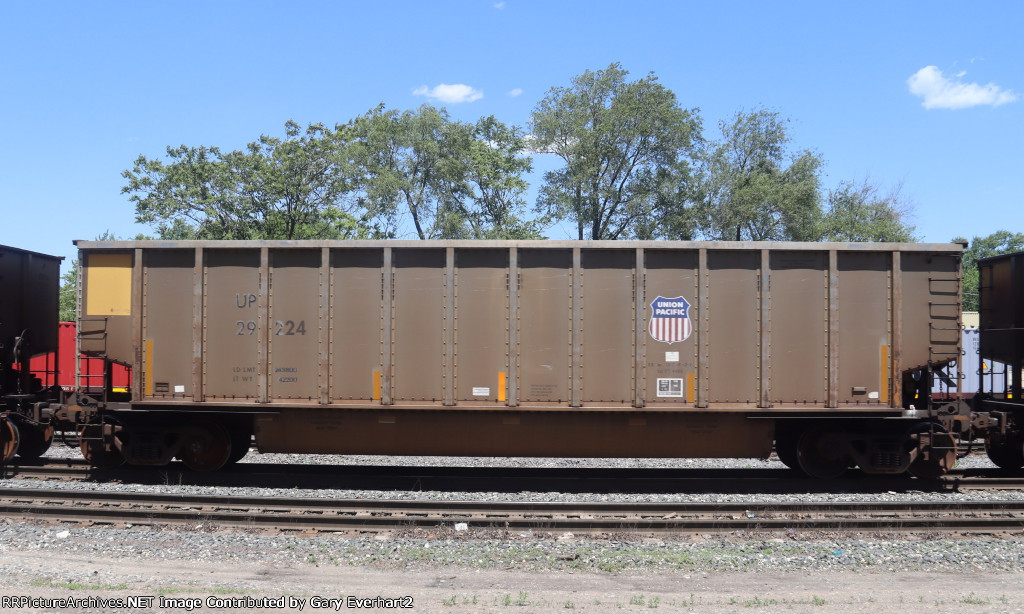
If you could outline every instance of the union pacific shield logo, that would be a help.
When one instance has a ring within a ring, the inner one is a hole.
[[[689,303],[682,296],[674,298],[666,298],[659,296],[651,302],[652,312],[648,329],[651,337],[658,341],[670,343],[685,341],[692,333],[692,325],[688,315]]]

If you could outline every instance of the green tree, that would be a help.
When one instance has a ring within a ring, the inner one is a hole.
[[[979,277],[977,261],[981,259],[1007,253],[1011,253],[1024,250],[1024,233],[1014,233],[1004,230],[1000,230],[992,234],[984,237],[975,237],[969,242],[969,246],[964,252],[962,260],[962,278],[963,310],[968,311],[977,311],[979,298]],[[967,243],[966,239],[959,237],[952,241]]]
[[[527,149],[523,133],[519,128],[507,125],[490,116],[480,119],[472,128],[470,141],[467,146],[468,166],[466,173],[462,213],[466,223],[466,234],[473,239],[542,239],[544,220],[525,220],[525,193],[529,186],[522,175],[531,171],[533,161],[525,155]]]
[[[883,195],[877,187],[865,181],[858,186],[850,182],[841,182],[838,187],[830,192],[828,198],[828,207],[823,220],[823,241],[867,241],[912,242],[917,240],[914,234],[915,227],[906,223],[912,207],[900,197],[900,185]]]
[[[408,215],[419,239],[504,238],[533,238],[540,235],[537,227],[521,219],[527,185],[522,175],[530,170],[530,159],[526,157],[523,137],[518,129],[509,127],[492,117],[482,118],[475,125],[452,120],[446,110],[424,105],[414,111],[387,110],[381,105],[353,121],[351,125],[360,145],[356,157],[360,172],[360,201],[370,215],[395,232],[403,216]]]
[[[687,194],[691,161],[700,132],[700,120],[696,109],[686,110],[680,107],[673,92],[661,85],[653,74],[636,81],[626,81],[628,72],[614,62],[604,70],[586,71],[573,79],[571,87],[552,87],[533,110],[530,124],[536,151],[557,155],[564,164],[563,168],[545,173],[536,209],[554,220],[564,220],[575,224],[579,239],[651,238],[659,234],[665,207],[672,203],[679,209],[686,205],[676,199]]]
[[[127,184],[121,189],[136,206],[136,221],[154,226],[160,239],[329,239],[362,238],[381,234],[364,220],[351,214],[352,166],[349,158],[350,142],[347,127],[327,128],[321,124],[311,124],[304,130],[294,122],[285,123],[285,139],[263,135],[244,150],[222,153],[218,147],[167,147],[168,162],[139,156],[132,169],[122,172]]]
[[[791,157],[786,166],[786,147],[790,140],[786,130],[787,121],[776,112],[762,109],[747,113],[739,112],[731,122],[720,121],[721,140],[708,144],[704,158],[704,170],[694,214],[695,234],[710,240],[797,241],[819,240],[821,215],[819,175],[823,160],[818,154],[805,150]]]
[[[76,321],[77,315],[77,297],[78,261],[74,260],[71,264],[71,268],[61,276],[62,283],[60,289],[58,299],[58,321],[63,322],[71,322]]]
[[[450,122],[445,111],[425,105],[415,112],[388,110],[381,105],[353,121],[353,130],[359,144],[355,156],[360,172],[361,203],[373,217],[381,221],[389,230],[396,231],[403,211],[408,211],[419,239],[438,238],[453,200],[453,192],[459,169],[444,145],[450,131]]]

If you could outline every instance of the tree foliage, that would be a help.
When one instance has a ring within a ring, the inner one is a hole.
[[[352,167],[349,157],[350,142],[347,127],[326,128],[323,124],[311,124],[305,130],[290,120],[285,126],[285,139],[263,135],[244,150],[224,153],[217,147],[167,147],[168,162],[139,156],[132,169],[123,172],[126,183],[122,190],[135,205],[137,222],[154,225],[160,239],[329,239],[370,237],[381,234],[364,219],[352,215],[348,197],[352,189]]]
[[[703,179],[695,210],[696,234],[709,240],[751,240],[755,241],[818,240],[820,236],[819,222],[821,217],[819,178],[822,160],[819,155],[805,150],[791,157],[786,165],[787,145],[791,141],[786,131],[787,121],[776,112],[763,109],[747,113],[740,112],[729,122],[720,122],[721,140],[710,144],[705,153]]]
[[[858,241],[912,242],[917,240],[914,226],[907,224],[911,207],[900,195],[901,186],[897,186],[884,195],[878,187],[866,181],[858,185],[845,181],[828,194],[828,207],[823,220],[823,240],[849,242]]]
[[[558,156],[565,165],[560,169],[545,173],[536,209],[556,220],[565,220],[575,224],[579,239],[651,238],[658,226],[659,208],[672,199],[689,180],[689,162],[700,133],[700,122],[695,110],[683,110],[673,93],[659,83],[653,74],[636,81],[626,81],[628,72],[616,63],[603,70],[587,71],[573,79],[571,87],[553,87],[532,111],[531,126],[536,150]]]
[[[508,126],[490,116],[481,119],[466,132],[471,136],[467,146],[467,166],[461,200],[461,211],[465,221],[465,237],[476,239],[540,239],[546,222],[542,219],[527,220],[525,194],[529,186],[522,175],[532,169],[532,161],[526,154],[527,148],[522,130],[513,126]]]
[[[76,260],[71,263],[71,268],[61,276],[61,285],[58,297],[58,321],[63,322],[75,321],[77,316],[77,297],[78,261]]]
[[[540,222],[522,219],[527,185],[522,175],[531,169],[521,131],[488,117],[471,124],[451,120],[446,111],[426,105],[415,111],[397,112],[379,107],[344,125],[330,129],[315,123],[303,130],[293,122],[287,122],[285,139],[263,136],[243,151],[224,152],[213,146],[167,148],[167,161],[140,156],[132,169],[122,173],[127,182],[122,190],[136,206],[136,221],[153,225],[160,239],[319,239],[386,238],[397,236],[403,216],[408,215],[419,238],[541,238]]]
[[[360,202],[370,215],[396,230],[401,216],[408,215],[419,239],[498,238],[540,238],[539,229],[520,217],[525,206],[523,195],[528,187],[522,175],[530,170],[530,159],[526,157],[523,137],[518,129],[509,127],[492,117],[482,118],[475,125],[452,120],[446,110],[424,105],[415,111],[386,110],[382,105],[353,121],[351,125],[359,144],[356,156],[359,173]]]
[[[409,213],[419,239],[438,238],[437,230],[445,225],[446,209],[451,205],[453,186],[457,179],[457,170],[445,144],[451,133],[447,113],[426,105],[416,112],[387,110],[382,105],[355,120],[352,124],[359,146],[355,157],[360,170],[361,203],[373,217],[384,220],[389,228],[394,229],[403,210]]]
[[[964,252],[962,260],[962,281],[963,307],[964,311],[977,311],[979,298],[979,277],[977,261],[984,258],[1024,250],[1024,233],[1015,233],[1004,230],[1000,230],[988,236],[972,238],[968,247]],[[952,242],[968,242],[963,237],[957,237]]]
[[[224,151],[214,146],[169,146],[163,159],[140,156],[124,175],[123,193],[134,203],[137,221],[152,225],[160,239],[312,239],[389,238],[412,233],[420,239],[540,239],[551,222],[573,224],[578,239],[689,239],[780,241],[914,241],[914,228],[907,223],[912,209],[896,189],[887,193],[868,183],[843,182],[826,194],[821,190],[822,156],[809,150],[792,148],[785,117],[766,109],[742,112],[719,124],[719,138],[705,141],[698,109],[684,109],[673,94],[652,74],[630,82],[627,71],[615,62],[602,70],[582,72],[566,87],[552,87],[531,111],[530,135],[491,116],[472,123],[454,120],[445,109],[426,105],[405,112],[379,106],[341,125],[285,123],[285,137],[262,136],[241,150]],[[531,171],[531,151],[558,157],[559,168],[545,173],[532,212],[527,211],[525,175]]]

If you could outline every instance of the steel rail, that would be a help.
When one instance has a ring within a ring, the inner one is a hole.
[[[622,480],[634,484],[652,480],[683,483],[709,479],[700,469],[587,469],[592,475],[574,478],[573,473],[578,470],[567,469],[562,473],[545,467],[541,473],[522,469],[467,467],[402,467],[307,465],[283,465],[241,464],[234,467],[231,472],[205,473],[190,472],[180,467],[123,467],[111,469],[92,469],[84,459],[44,460],[43,464],[11,464],[0,466],[0,478],[18,478],[85,481],[91,479],[115,479],[121,482],[154,483],[156,477],[173,475],[183,479],[182,483],[228,486],[248,478],[252,485],[257,485],[260,479],[279,478],[313,479],[320,477],[339,479],[376,475],[390,478],[426,479],[433,478],[457,478],[478,479],[490,472],[490,479],[534,479],[594,481]],[[956,470],[933,482],[905,479],[908,485],[919,485],[933,491],[1004,490],[1024,490],[1024,475],[972,475]],[[823,482],[803,478],[785,469],[748,469],[726,470],[710,470],[718,479],[748,482],[777,482],[789,480],[810,490],[840,483],[852,484],[851,480]],[[875,476],[881,489],[890,489],[891,483],[881,484],[882,480],[894,480],[892,476]],[[862,480],[856,483],[863,488],[871,485]]]
[[[39,518],[107,523],[129,523],[146,525],[212,523],[223,526],[329,531],[350,530],[377,530],[450,526],[459,522],[475,528],[610,533],[808,530],[852,531],[857,530],[903,531],[911,530],[1000,531],[1024,529],[1024,501],[938,502],[817,502],[774,504],[698,503],[594,503],[368,500],[333,500],[313,498],[283,498],[93,492],[39,489],[0,489],[0,512],[7,517]]]

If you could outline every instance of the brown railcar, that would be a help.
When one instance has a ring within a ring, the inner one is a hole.
[[[1019,374],[1024,366],[1024,252],[1019,252],[979,260],[979,293],[980,351],[982,359],[995,361],[1009,366],[1011,377],[1007,378],[1004,390],[990,391],[1011,402],[1015,399],[1020,404],[1022,390]]]
[[[1024,404],[1022,382],[1024,374],[1024,251],[979,260],[979,302],[980,336],[979,351],[982,362],[1001,364],[993,370],[1002,372],[1003,378],[982,378],[982,390],[974,402],[978,413],[994,417],[993,422],[999,427],[989,429],[986,438],[986,450],[991,460],[1000,467],[1014,470],[1024,466]]]
[[[0,463],[9,461],[16,454],[33,457],[44,453],[52,440],[53,430],[40,414],[52,396],[47,394],[38,378],[34,378],[28,366],[30,359],[56,351],[58,344],[58,291],[61,258],[0,245]]]
[[[166,463],[176,454],[196,469],[217,468],[247,446],[251,432],[261,451],[324,453],[626,457],[767,457],[774,444],[785,461],[824,477],[858,464],[866,471],[936,473],[951,463],[950,415],[960,408],[932,411],[927,402],[929,370],[960,354],[960,244],[751,243],[747,242],[287,242],[78,242],[82,268],[80,350],[131,366],[137,375],[130,403],[98,403],[86,398],[106,421],[83,429],[83,451],[96,462]]]

